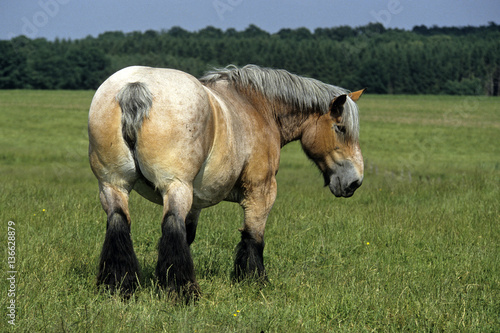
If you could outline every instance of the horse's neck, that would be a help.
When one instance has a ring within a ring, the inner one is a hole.
[[[288,105],[278,105],[273,108],[274,112],[274,118],[279,129],[281,134],[281,145],[282,147],[288,143],[299,139],[302,135],[306,121],[312,116],[309,114],[294,110]]]
[[[278,101],[270,101],[257,92],[247,94],[246,98],[251,105],[269,121],[275,123],[280,133],[280,139],[282,147],[288,143],[297,140],[301,137],[304,125],[306,121],[310,116],[309,114],[301,112],[300,110],[294,110],[293,107],[282,102]]]
[[[227,98],[240,101],[244,100],[271,122],[275,123],[280,133],[281,146],[283,146],[290,142],[300,139],[305,122],[312,116],[306,112],[302,112],[298,110],[294,110],[291,106],[279,101],[270,101],[259,93],[254,91],[248,91],[248,93],[239,92],[234,88],[229,86],[225,80],[214,85],[210,85],[210,88],[216,91]]]

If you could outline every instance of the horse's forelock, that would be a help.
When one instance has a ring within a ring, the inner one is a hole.
[[[344,111],[342,119],[343,124],[345,127],[347,136],[349,141],[353,141],[357,142],[359,139],[359,117],[357,104],[350,98],[347,98],[346,102],[344,106]]]

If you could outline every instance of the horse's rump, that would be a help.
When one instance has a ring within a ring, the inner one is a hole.
[[[118,72],[107,80],[98,90],[91,107],[89,119],[89,130],[91,157],[99,155],[106,165],[96,167],[98,178],[108,182],[117,182],[128,185],[151,201],[159,203],[158,193],[167,191],[170,183],[177,180],[194,186],[195,204],[205,206],[214,204],[225,198],[236,180],[234,161],[241,150],[237,146],[243,142],[233,136],[239,134],[232,130],[231,117],[221,98],[190,75],[176,70],[156,69],[141,67],[131,67]],[[127,170],[119,170],[120,166],[127,165]],[[112,169],[111,172],[99,172],[103,169]],[[122,174],[127,180],[119,179]]]

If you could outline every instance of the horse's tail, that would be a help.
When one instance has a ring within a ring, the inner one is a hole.
[[[133,82],[125,85],[117,95],[116,98],[122,110],[122,133],[124,138],[128,145],[132,148],[135,146],[137,134],[137,131],[141,128],[144,118],[149,116],[149,112],[152,106],[153,100],[153,95],[145,83],[139,82]]]

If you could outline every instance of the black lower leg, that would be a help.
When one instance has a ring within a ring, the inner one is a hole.
[[[183,220],[177,214],[171,213],[167,213],[164,218],[162,225],[162,235],[159,244],[159,248],[158,261],[156,271],[159,285],[173,291],[190,294],[198,291],[198,286],[195,279],[194,268],[189,246],[186,237],[186,231]]]
[[[193,242],[195,238],[196,234],[197,224],[194,222],[191,223],[186,225],[186,238],[188,245],[191,245]]]
[[[188,244],[188,246],[192,244],[195,238],[199,215],[200,215],[200,211],[198,210],[194,210],[190,211],[186,218],[186,236]]]
[[[102,249],[100,259],[99,270],[97,278],[97,283],[109,287],[112,292],[120,290],[126,294],[131,293],[138,286],[139,266],[135,253],[130,235],[130,228],[125,215],[122,210],[117,210],[108,216],[105,240]]]
[[[263,257],[264,241],[258,242],[252,237],[250,233],[246,231],[242,231],[241,241],[236,248],[236,254],[234,268],[234,276],[236,280],[241,280],[248,277],[254,277],[260,280],[266,281],[267,279],[263,261]]]

